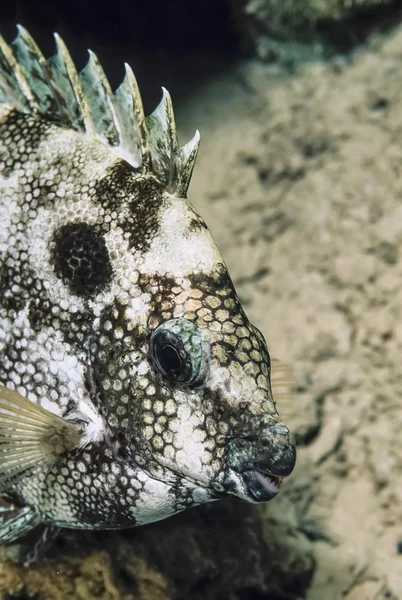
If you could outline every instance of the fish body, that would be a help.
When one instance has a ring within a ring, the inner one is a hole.
[[[94,53],[79,76],[61,39],[56,35],[57,55],[46,61],[25,29],[19,28],[18,38],[9,46],[0,39],[0,490],[4,506],[0,508],[0,542],[9,543],[40,523],[73,528],[107,529],[139,525],[162,519],[193,505],[231,495],[255,503],[275,497],[282,477],[293,471],[296,450],[288,429],[280,421],[271,392],[269,355],[264,338],[245,315],[222,258],[206,226],[186,198],[199,140],[198,133],[185,147],[178,146],[170,97],[164,89],[160,106],[145,119],[135,78],[128,66],[123,84],[113,93]]]

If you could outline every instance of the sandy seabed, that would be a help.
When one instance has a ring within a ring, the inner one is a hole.
[[[0,567],[0,591],[5,599],[159,599],[180,598],[244,600],[339,600],[402,599],[402,454],[400,449],[402,408],[399,396],[402,384],[402,253],[402,29],[387,38],[376,40],[346,59],[304,66],[292,75],[278,67],[245,61],[203,87],[176,110],[182,140],[189,138],[196,126],[203,132],[201,149],[190,193],[191,200],[206,220],[223,253],[249,318],[266,334],[271,354],[292,365],[299,386],[293,402],[279,407],[285,421],[295,433],[299,448],[297,467],[278,498],[262,509],[244,507],[244,520],[253,520],[253,511],[262,510],[271,528],[259,542],[260,555],[246,568],[277,577],[276,592],[250,582],[236,588],[216,587],[206,549],[216,558],[217,541],[206,547],[197,527],[198,510],[187,512],[182,521],[170,520],[132,536],[117,534],[72,534],[59,544],[54,557],[28,571],[3,563]],[[210,519],[209,537],[218,540],[227,534],[229,547],[247,548],[252,543],[229,506],[218,525],[210,509],[204,510],[204,523]],[[170,549],[176,588],[167,582],[156,552],[162,552],[163,541],[180,522],[184,536],[170,537]],[[187,538],[199,569],[197,576],[204,586],[191,587],[187,549],[182,540]],[[280,537],[282,551],[265,556],[260,545]],[[147,536],[152,551],[132,553],[132,547]],[[297,569],[306,574],[288,588],[287,583]],[[229,576],[233,585],[239,570]],[[220,553],[221,567],[227,563]],[[149,568],[154,559],[159,567]]]
[[[295,523],[313,540],[317,565],[307,600],[373,600],[402,598],[402,398],[402,286],[402,29],[397,29],[389,38],[376,40],[349,58],[306,66],[290,77],[279,69],[246,62],[232,76],[210,86],[187,108],[186,119],[202,125],[202,149],[191,192],[195,204],[205,217],[222,250],[249,317],[265,333],[271,353],[294,366],[299,387],[293,406],[283,406],[284,421],[294,430],[299,445],[298,464],[281,497],[269,505],[267,513]]]

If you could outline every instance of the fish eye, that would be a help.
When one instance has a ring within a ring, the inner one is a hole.
[[[184,349],[181,339],[173,333],[168,331],[160,331],[153,337],[152,344],[152,354],[156,365],[162,374],[169,379],[179,382],[189,382],[192,378],[192,366],[190,357]]]
[[[202,370],[204,353],[201,337],[197,327],[191,322],[182,318],[178,318],[166,322],[161,325],[153,332],[150,342],[151,355],[156,366],[163,376],[172,381],[179,383],[187,384],[194,383],[199,380]]]

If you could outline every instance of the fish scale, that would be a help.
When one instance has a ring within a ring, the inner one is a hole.
[[[289,430],[281,423],[271,391],[272,368],[264,336],[247,319],[221,256],[202,218],[186,199],[199,141],[199,132],[184,146],[179,148],[170,97],[165,89],[159,107],[145,118],[137,84],[129,66],[122,84],[114,94],[96,57],[91,51],[88,64],[78,75],[62,40],[56,35],[57,55],[46,61],[28,32],[20,26],[17,39],[9,46],[0,38],[0,353],[0,493],[5,507],[0,513],[0,543],[12,543],[40,522],[48,526],[37,547],[51,536],[49,527],[104,529],[127,527],[156,521],[194,505],[231,495],[252,503],[272,499],[278,492],[282,478],[293,470],[296,449]]]

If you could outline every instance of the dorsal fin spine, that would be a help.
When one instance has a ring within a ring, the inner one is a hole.
[[[194,167],[198,152],[200,140],[200,134],[197,129],[193,137],[193,138],[177,151],[175,155],[175,166],[177,181],[176,180],[175,193],[180,197],[186,198],[188,188],[190,183]]]
[[[113,94],[110,85],[96,56],[91,50],[88,50],[89,54],[89,60],[87,64],[79,74],[80,82],[84,93],[88,99],[91,116],[95,129],[100,138],[108,144],[117,145],[119,138],[119,126],[117,114],[113,102]]]
[[[71,88],[82,117],[86,133],[94,134],[95,130],[91,117],[91,113],[87,99],[83,92],[80,80],[74,64],[69,53],[67,48],[62,39],[56,32],[54,35],[57,48],[57,56],[59,60],[64,66],[68,75],[68,77],[71,83]]]
[[[142,162],[142,169],[145,173],[151,170],[151,160],[149,144],[148,142],[149,136],[144,113],[142,101],[136,78],[130,66],[126,63],[124,64],[126,72],[125,79],[127,82],[127,86],[131,94],[135,119],[139,131]]]
[[[0,49],[1,57],[0,66],[3,62],[3,66],[6,71],[5,75],[16,80],[13,89],[10,89],[10,83],[8,86],[13,99],[19,103],[20,108],[34,110],[35,108],[32,103],[32,93],[20,66],[15,58],[13,53],[1,35],[0,38]],[[4,88],[7,92],[7,80],[5,76],[5,84]]]

